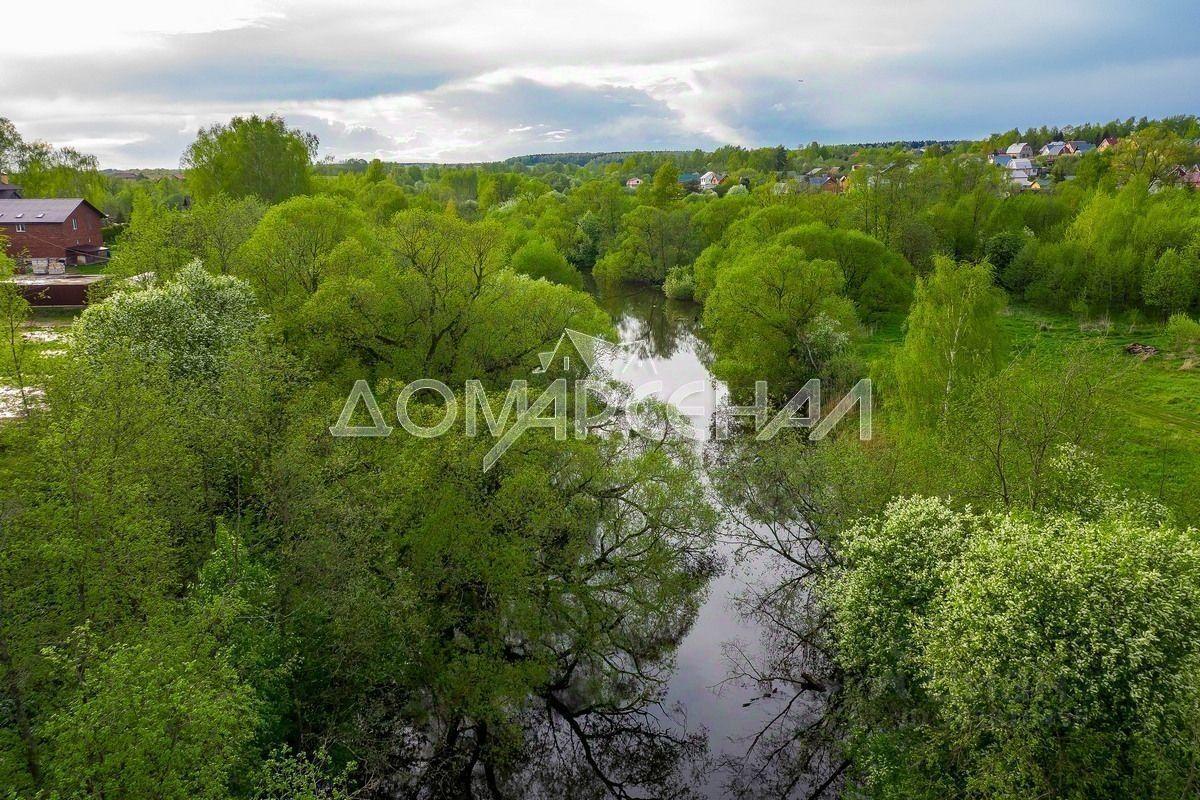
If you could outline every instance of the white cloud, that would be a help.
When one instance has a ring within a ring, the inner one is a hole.
[[[950,6],[939,0],[846,0],[837,4],[790,0],[584,3],[544,0],[507,4],[477,0],[361,0],[349,3],[214,0],[196,6],[137,0],[100,6],[67,0],[51,15],[27,3],[5,10],[5,27],[23,32],[9,41],[9,68],[0,71],[0,112],[29,135],[88,146],[110,166],[173,164],[198,127],[240,113],[280,113],[317,131],[328,154],[422,160],[484,160],[549,148],[582,149],[788,144],[811,140],[975,135],[999,128],[1040,123],[1057,110],[1073,119],[1194,111],[1200,101],[1188,0],[1133,5],[1110,0],[1061,0],[1053,5],[1025,0],[969,0]]]

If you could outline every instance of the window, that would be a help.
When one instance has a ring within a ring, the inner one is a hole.
[[[72,228],[73,232],[78,230],[78,222],[76,218],[72,218],[71,220]]]
[[[26,224],[22,223],[18,223],[16,226],[16,232],[21,233],[26,232]]]

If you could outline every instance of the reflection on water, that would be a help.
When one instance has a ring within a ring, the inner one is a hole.
[[[659,291],[645,287],[620,286],[609,289],[592,289],[598,302],[611,315],[622,343],[641,342],[640,357],[626,364],[616,377],[633,387],[637,397],[651,397],[673,404],[691,424],[693,437],[699,442],[711,439],[713,415],[727,395],[724,385],[712,377],[708,367],[712,360],[711,348],[699,335],[701,307],[694,303],[668,300]]]
[[[708,595],[693,625],[676,650],[676,671],[669,684],[669,700],[682,704],[689,726],[707,729],[709,749],[717,761],[740,757],[746,750],[746,739],[756,733],[770,710],[759,704],[748,705],[757,694],[749,688],[725,682],[730,667],[724,653],[731,646],[750,653],[757,649],[760,634],[735,610],[733,602],[754,578],[755,564],[732,565],[733,544],[722,544],[720,553],[727,559],[726,569],[710,582]],[[659,290],[642,287],[591,288],[599,304],[612,316],[622,342],[648,341],[645,362],[633,375],[621,377],[632,384],[657,382],[652,395],[666,401],[681,388],[695,383],[709,388],[699,397],[691,396],[688,403],[698,407],[684,410],[703,439],[713,413],[726,396],[725,387],[709,373],[713,353],[700,334],[700,305],[666,299]],[[722,796],[722,775],[711,775],[702,791],[712,797]]]

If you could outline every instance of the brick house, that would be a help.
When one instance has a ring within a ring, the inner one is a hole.
[[[107,251],[102,241],[101,228],[105,215],[88,201],[80,198],[0,198],[0,236],[6,237],[6,252],[17,260],[39,259],[62,260],[70,264],[86,264],[107,259]]]
[[[10,183],[8,175],[0,173],[0,199],[16,199],[21,198],[21,187]]]

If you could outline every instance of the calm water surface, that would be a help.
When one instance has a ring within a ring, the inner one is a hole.
[[[752,653],[757,649],[759,632],[738,614],[732,601],[755,576],[753,566],[733,567],[733,545],[725,541],[718,547],[726,560],[725,569],[710,583],[708,595],[691,629],[676,652],[677,668],[669,687],[669,700],[683,705],[689,729],[702,727],[707,730],[710,751],[714,757],[738,757],[745,752],[745,738],[754,734],[769,710],[758,705],[742,707],[757,694],[751,689],[726,682],[729,667],[724,648],[736,640]],[[710,374],[711,351],[700,335],[700,305],[666,299],[660,291],[651,288],[623,286],[606,289],[591,288],[595,298],[612,317],[623,342],[646,341],[643,360],[621,377],[634,385],[646,385],[658,399],[669,400],[673,397],[692,423],[700,439],[706,438],[712,413],[725,396],[725,387]],[[707,794],[721,797],[721,777],[719,773],[710,777]],[[691,387],[683,403],[679,399],[683,387]]]

